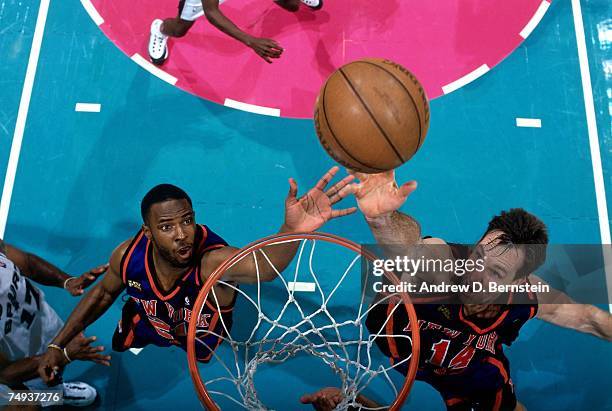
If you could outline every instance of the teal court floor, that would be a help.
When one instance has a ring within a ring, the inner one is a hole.
[[[139,202],[146,190],[159,182],[173,182],[191,194],[199,221],[208,225],[238,247],[275,232],[281,224],[288,177],[295,177],[302,188],[312,185],[332,163],[317,142],[312,121],[267,117],[226,108],[185,93],[142,70],[113,45],[93,23],[79,2],[51,0],[26,121],[4,238],[8,242],[39,254],[73,275],[106,261],[115,246],[139,230]],[[455,92],[432,101],[431,128],[422,150],[397,172],[398,181],[417,179],[420,187],[403,208],[421,222],[424,232],[457,242],[477,241],[491,215],[511,207],[524,207],[542,218],[549,227],[552,243],[597,244],[610,232],[610,221],[602,218],[606,203],[612,203],[612,4],[605,0],[556,0],[530,37],[504,61],[482,77]],[[534,320],[527,324],[517,342],[507,350],[519,399],[531,410],[612,410],[609,379],[612,372],[612,345]],[[111,410],[199,409],[184,354],[180,349],[161,349],[145,348],[139,355],[114,353],[111,368],[78,363],[67,372],[67,378],[88,381],[98,389],[101,398],[92,409]],[[0,176],[7,170],[40,2],[33,0],[5,0],[0,3]],[[329,223],[324,230],[365,244],[373,240],[362,217],[355,215]],[[431,388],[417,382],[405,409],[443,410],[442,402]],[[108,348],[121,306],[120,300],[87,331]],[[77,303],[60,290],[44,289],[49,302],[65,318]],[[588,60],[580,59],[575,20],[576,4],[581,4]],[[284,383],[281,375],[274,383],[280,393],[318,388]],[[584,68],[590,71],[594,108],[585,103]],[[76,102],[101,103],[100,113],[75,112]],[[516,127],[516,118],[541,118],[541,128]],[[600,148],[601,168],[595,167],[594,146]],[[607,196],[597,200],[595,188],[604,189]],[[589,131],[588,116],[597,122]]]

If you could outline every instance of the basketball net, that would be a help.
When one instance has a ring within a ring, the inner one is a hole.
[[[278,235],[262,239],[245,247],[223,263],[205,282],[194,307],[188,333],[188,355],[190,371],[199,397],[207,409],[220,410],[212,396],[222,397],[236,406],[249,410],[269,410],[258,394],[254,377],[261,366],[273,366],[305,354],[320,361],[338,376],[343,399],[336,409],[343,410],[353,407],[360,409],[399,409],[408,394],[415,377],[418,361],[410,361],[413,357],[418,359],[419,346],[418,327],[414,310],[406,294],[391,294],[369,305],[366,301],[366,284],[370,269],[364,275],[362,265],[376,258],[351,241],[332,235],[320,233]],[[254,326],[246,333],[240,317],[234,318],[233,328],[228,326],[220,315],[222,332],[218,334],[211,330],[196,327],[198,319],[207,298],[221,311],[213,285],[223,285],[235,291],[238,302],[257,311]],[[247,258],[253,259],[256,269],[257,281],[250,288],[237,286],[222,279],[227,270]],[[298,252],[291,266],[280,273],[269,259],[265,248],[275,244],[298,242]],[[355,400],[377,379],[382,379],[389,387],[393,397],[378,408],[366,408]],[[411,348],[412,354],[392,364],[380,353],[374,338],[394,338],[398,345]],[[374,334],[365,325],[365,318],[377,304],[390,304],[390,298],[399,303],[388,306],[386,320]],[[323,246],[345,256],[346,265],[338,268],[316,262],[316,252]],[[202,344],[212,352],[211,362],[219,362],[222,372],[219,376],[208,375],[209,364],[198,365],[196,358],[196,344]],[[406,310],[410,321],[410,332],[396,335],[387,333],[395,310]],[[346,305],[336,304],[349,285],[361,295],[350,302],[352,313],[346,314]],[[217,348],[208,346],[202,338],[213,335],[222,340],[220,346],[230,347],[231,355],[220,355]],[[277,278],[267,284],[260,281],[260,269],[263,261],[275,270]],[[274,284],[286,297],[286,302],[268,301],[266,288]],[[308,293],[297,290],[306,278],[315,289]],[[396,377],[401,375],[392,370],[404,366],[408,371],[399,384]],[[385,273],[388,281],[398,283],[394,274]],[[233,390],[215,388],[221,383],[233,386]],[[342,311],[345,318],[337,319],[334,313]],[[234,338],[237,330],[241,330],[242,338]],[[275,305],[275,310],[268,310],[265,305]]]

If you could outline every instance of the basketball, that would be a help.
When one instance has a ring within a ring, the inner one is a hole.
[[[316,132],[322,145],[329,155],[339,163],[352,170],[367,173],[377,173],[393,169],[408,161],[418,150],[423,143],[429,126],[429,104],[423,88],[415,76],[402,66],[389,60],[369,58],[352,62],[341,67],[330,76],[321,89],[316,104],[314,117]]]

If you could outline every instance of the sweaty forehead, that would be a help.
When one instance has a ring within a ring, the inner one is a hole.
[[[161,221],[167,221],[182,217],[191,213],[194,213],[192,207],[186,199],[177,200],[173,199],[153,204],[150,209],[149,220],[154,223]]]

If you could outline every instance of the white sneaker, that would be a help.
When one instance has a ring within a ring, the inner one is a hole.
[[[63,388],[64,404],[77,407],[82,407],[90,405],[95,401],[97,394],[96,389],[86,383],[77,381],[73,382],[66,382],[62,384]]]
[[[323,0],[300,0],[303,4],[314,10],[318,10],[322,8],[323,6]]]
[[[150,37],[149,41],[148,50],[149,56],[152,62],[157,65],[162,65],[168,57],[168,49],[167,45],[168,37],[161,32],[161,26],[164,21],[157,19],[152,22],[150,30]]]

